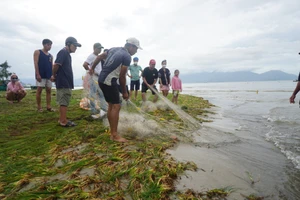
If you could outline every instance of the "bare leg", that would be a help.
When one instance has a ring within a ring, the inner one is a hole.
[[[156,101],[157,103],[158,97],[158,95],[156,93],[153,99],[154,104]]]
[[[15,98],[15,93],[14,93],[11,91],[10,91],[6,93],[6,99],[10,102],[8,103],[13,103],[13,102]]]
[[[20,102],[26,95],[27,94],[26,91],[22,90],[18,92],[20,93],[17,94],[17,101]]]
[[[142,93],[142,99],[145,103],[146,99],[146,93]]]
[[[59,120],[61,124],[67,124],[68,120],[67,122],[67,106],[60,106],[59,112],[60,110],[60,116]]]
[[[138,91],[139,90],[135,90],[135,101],[137,99]]]
[[[47,108],[50,109],[51,107],[51,87],[46,87],[46,100]]]
[[[134,90],[130,90],[129,97],[129,99],[131,99],[133,91]]]
[[[177,102],[178,98],[178,94],[175,98],[175,104],[179,103]]]
[[[40,87],[37,87],[36,98],[37,104],[37,108],[38,110],[42,109],[41,104],[41,97],[42,89],[44,88]]]
[[[127,142],[127,140],[119,135],[118,136],[117,130],[119,118],[119,114],[121,106],[120,104],[109,104],[108,114],[109,124],[110,122],[111,135],[111,139],[118,142]]]

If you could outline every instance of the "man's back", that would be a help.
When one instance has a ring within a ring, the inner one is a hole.
[[[105,62],[99,77],[99,82],[111,86],[109,85],[114,85],[118,84],[116,82],[119,77],[121,66],[129,66],[131,61],[131,57],[127,50],[125,48],[121,47],[116,47],[109,50],[108,49],[108,54]]]

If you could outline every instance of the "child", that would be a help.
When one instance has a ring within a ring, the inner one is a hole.
[[[176,104],[177,104],[177,103],[179,92],[182,92],[182,83],[179,77],[178,78],[179,74],[179,70],[175,70],[174,73],[174,77],[172,79],[172,85],[173,95],[172,102]]]

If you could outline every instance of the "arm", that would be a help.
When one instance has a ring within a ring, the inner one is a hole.
[[[55,80],[58,69],[60,66],[60,64],[56,63],[53,65],[52,72],[51,81],[54,81]]]
[[[295,103],[294,99],[295,99],[297,94],[300,90],[300,82],[299,80],[294,91],[291,97],[290,98],[290,103]]]
[[[89,70],[89,63],[87,63],[86,60],[83,64],[83,66],[85,70]]]
[[[133,77],[128,73],[130,70],[130,66],[128,71],[127,69],[127,75],[130,79],[131,78]]]
[[[123,98],[124,100],[128,100],[128,96],[129,97],[127,92],[126,85],[126,78],[127,70],[127,66],[122,65],[119,77],[119,80],[122,91]]]
[[[106,54],[105,52],[101,54],[97,56],[97,57],[93,63],[92,67],[91,65],[91,69],[93,72],[95,68],[99,63],[99,62],[107,57],[107,52]]]
[[[39,71],[38,63],[40,52],[39,50],[35,50],[34,53],[33,57],[34,61],[35,75],[37,81],[40,82],[41,82],[41,77]]]
[[[139,76],[140,79],[143,73],[143,71],[141,67],[140,68],[140,72],[141,72]]]

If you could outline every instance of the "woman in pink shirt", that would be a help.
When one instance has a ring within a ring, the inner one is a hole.
[[[172,79],[172,85],[173,95],[172,102],[176,104],[177,104],[178,96],[179,96],[179,92],[182,92],[182,83],[179,77],[178,78],[179,74],[179,70],[175,70],[174,73],[174,77]]]
[[[11,77],[11,81],[7,84],[6,99],[11,103],[13,103],[15,101],[19,102],[26,96],[26,92],[21,84],[18,80],[18,76],[16,74],[12,74]]]

